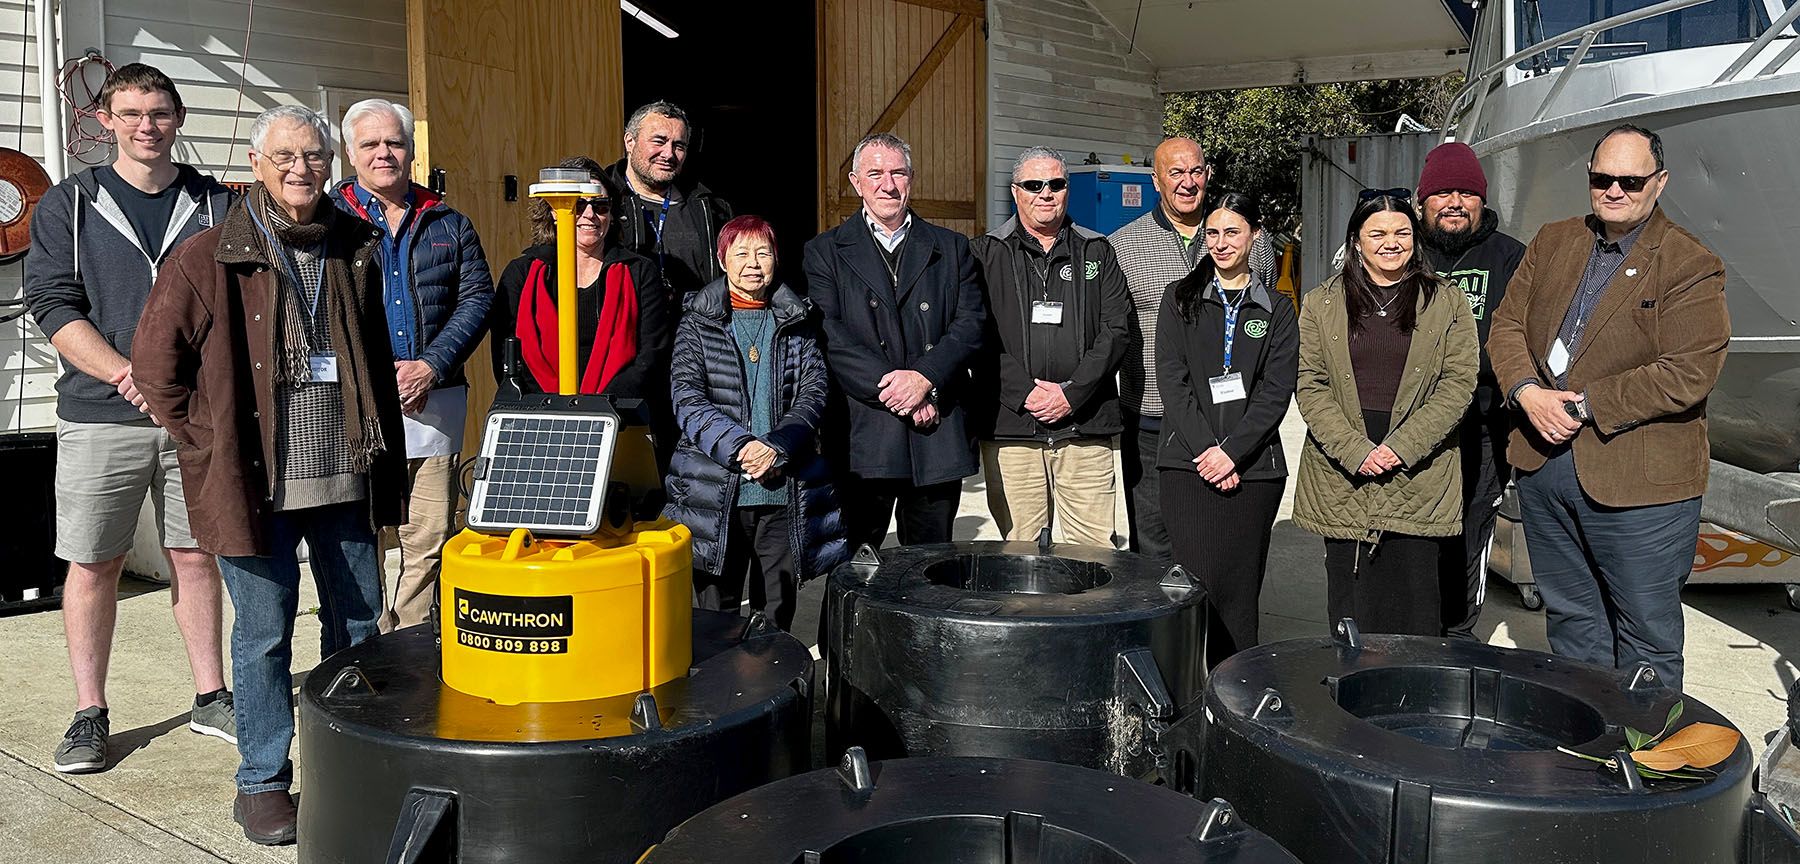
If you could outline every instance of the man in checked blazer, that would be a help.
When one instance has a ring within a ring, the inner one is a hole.
[[[1649,130],[1623,124],[1600,137],[1588,166],[1592,215],[1548,224],[1532,240],[1493,321],[1488,347],[1498,380],[1523,418],[1512,431],[1507,455],[1519,472],[1518,492],[1533,574],[1545,602],[1551,648],[1558,654],[1619,668],[1647,661],[1663,686],[1681,689],[1683,626],[1680,593],[1692,566],[1709,463],[1706,403],[1726,357],[1730,332],[1721,260],[1656,206],[1669,179],[1660,138]]]

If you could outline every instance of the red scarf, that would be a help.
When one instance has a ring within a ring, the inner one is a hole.
[[[626,265],[616,262],[605,269],[603,302],[589,358],[584,366],[578,393],[600,394],[614,377],[634,359],[637,352],[638,306],[633,281]],[[547,393],[559,392],[558,367],[559,343],[557,310],[547,283],[548,264],[535,258],[531,263],[521,300],[515,328],[524,362],[538,384]]]

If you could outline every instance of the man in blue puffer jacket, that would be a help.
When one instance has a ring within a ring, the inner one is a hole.
[[[352,104],[343,121],[346,153],[357,174],[332,191],[336,206],[371,222],[385,234],[379,248],[383,277],[383,301],[403,409],[411,492],[408,523],[397,530],[403,566],[380,623],[383,631],[425,622],[436,593],[441,548],[455,529],[453,519],[456,506],[455,465],[461,450],[468,395],[463,366],[481,342],[495,289],[476,229],[467,217],[446,205],[441,196],[411,181],[414,118],[408,109],[385,100],[371,99]]]

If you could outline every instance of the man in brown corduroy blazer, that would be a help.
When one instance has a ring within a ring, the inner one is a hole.
[[[1508,457],[1517,470],[1519,499],[1534,577],[1545,602],[1551,648],[1559,655],[1621,668],[1646,661],[1666,687],[1681,688],[1683,627],[1680,592],[1691,569],[1709,464],[1706,403],[1726,357],[1729,334],[1723,262],[1692,235],[1669,220],[1656,204],[1669,179],[1660,138],[1651,131],[1625,124],[1608,131],[1596,145],[1588,170],[1592,215],[1548,224],[1533,238],[1494,318],[1488,346],[1496,376],[1523,417],[1510,434]]]

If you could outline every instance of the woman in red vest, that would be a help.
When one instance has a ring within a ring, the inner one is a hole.
[[[668,395],[667,372],[675,321],[674,308],[655,262],[617,245],[618,228],[613,218],[614,199],[619,193],[598,163],[586,157],[571,157],[558,167],[586,169],[603,190],[599,195],[577,201],[575,221],[579,393],[647,399],[655,416],[665,412]],[[558,354],[555,223],[551,209],[541,200],[532,201],[533,244],[507,266],[499,283],[499,295],[491,308],[491,346],[496,379],[503,380],[502,365],[507,337],[517,338],[519,348],[518,384],[525,393],[558,392]]]

